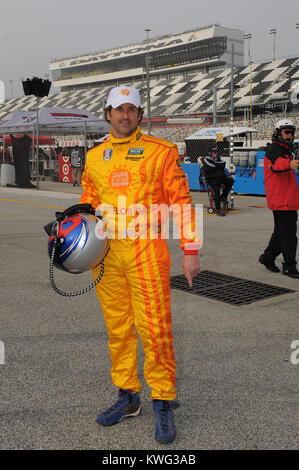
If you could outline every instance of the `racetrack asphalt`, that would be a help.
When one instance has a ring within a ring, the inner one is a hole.
[[[78,202],[82,189],[65,184],[42,181],[39,190],[0,187],[1,295],[0,341],[5,348],[5,364],[0,365],[0,449],[37,449],[166,450],[154,438],[154,421],[149,388],[143,380],[143,350],[139,348],[142,411],[139,417],[124,420],[114,427],[99,427],[95,422],[96,415],[115,401],[117,392],[111,381],[106,329],[95,291],[76,298],[63,298],[54,293],[49,282],[49,260],[46,249],[47,237],[42,226],[53,219],[55,211]],[[233,449],[298,449],[298,366],[291,362],[292,342],[298,340],[299,281],[268,271],[256,261],[267,244],[272,231],[272,216],[263,197],[235,196],[235,210],[225,217],[209,216],[205,207],[203,221],[204,243],[200,253],[201,269],[213,271],[293,289],[294,293],[238,307],[172,289],[172,313],[174,342],[177,364],[177,392],[181,407],[174,412],[177,434],[176,440],[166,448],[170,450]],[[90,284],[90,273],[70,276],[55,270],[57,284],[67,290],[75,290]],[[178,240],[169,240],[169,246],[172,262],[171,274],[182,274],[182,256]],[[207,194],[192,192],[194,202],[207,205]],[[281,266],[280,256],[276,265]]]

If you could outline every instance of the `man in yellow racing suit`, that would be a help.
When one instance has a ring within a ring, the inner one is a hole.
[[[97,422],[102,425],[111,425],[128,416],[136,416],[140,411],[139,393],[141,386],[137,372],[137,336],[135,328],[141,339],[145,353],[144,376],[152,391],[151,396],[156,417],[156,439],[160,442],[171,442],[175,437],[175,430],[170,411],[177,406],[175,384],[176,367],[171,329],[170,294],[170,259],[165,236],[166,212],[171,205],[180,233],[181,247],[184,251],[183,268],[188,281],[192,286],[192,279],[199,271],[198,249],[202,243],[197,234],[194,209],[191,205],[188,183],[181,167],[177,147],[172,143],[143,133],[138,125],[142,118],[139,91],[130,87],[116,87],[109,94],[105,114],[112,127],[109,137],[101,144],[88,152],[82,182],[84,190],[80,202],[89,203],[103,215],[110,242],[110,249],[104,261],[105,267],[104,274],[96,289],[107,327],[112,368],[111,373],[113,384],[119,388],[118,402],[98,417]],[[98,275],[100,267],[92,272],[95,279]]]

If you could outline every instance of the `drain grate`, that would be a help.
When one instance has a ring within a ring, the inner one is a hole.
[[[295,292],[294,290],[258,282],[206,270],[202,272],[193,278],[193,287],[190,288],[184,275],[172,276],[170,282],[171,288],[210,298],[222,302],[238,306],[245,305],[277,296]]]

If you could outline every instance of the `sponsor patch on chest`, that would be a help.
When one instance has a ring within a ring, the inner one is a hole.
[[[128,155],[142,155],[144,152],[144,148],[130,148],[128,152]]]
[[[111,149],[105,149],[103,152],[103,158],[105,162],[107,162],[111,159],[113,152],[113,150]]]

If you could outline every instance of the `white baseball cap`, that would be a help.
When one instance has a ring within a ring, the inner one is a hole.
[[[139,91],[133,87],[125,86],[120,86],[112,89],[109,94],[106,105],[106,107],[112,106],[112,108],[116,108],[124,103],[128,103],[132,104],[138,108],[141,107],[141,103]]]

